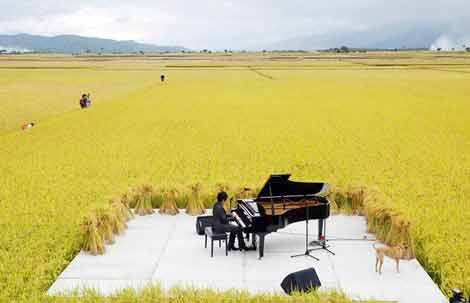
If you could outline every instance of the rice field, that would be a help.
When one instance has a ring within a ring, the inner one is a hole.
[[[411,221],[411,236],[417,257],[446,294],[455,286],[470,294],[470,85],[470,56],[462,54],[400,53],[371,53],[362,55],[292,54],[189,55],[136,57],[0,56],[0,301],[44,301],[45,291],[82,246],[81,224],[84,216],[107,203],[109,198],[141,184],[150,184],[163,188],[188,187],[199,182],[204,192],[215,193],[219,182],[235,188],[241,186],[260,187],[271,172],[290,172],[296,180],[324,180],[338,187],[363,186],[379,191],[388,197],[388,205]],[[79,110],[78,101],[81,92],[91,92],[94,104],[90,109]],[[19,126],[28,120],[37,123],[32,129],[22,131]],[[162,71],[167,77],[165,84],[158,81]]]
[[[132,289],[125,289],[114,295],[104,296],[94,291],[90,291],[86,292],[79,297],[78,295],[58,296],[47,299],[51,303],[65,303],[93,302],[114,303],[133,302],[152,303],[157,302],[168,303],[172,302],[191,303],[230,303],[234,302],[247,303],[269,303],[273,302],[286,303],[294,303],[298,302],[307,303],[349,303],[354,302],[377,303],[385,303],[382,301],[353,301],[347,298],[348,297],[339,291],[304,293],[295,293],[291,296],[267,293],[263,294],[253,295],[248,292],[236,290],[220,292],[209,289],[194,289],[176,288],[165,291],[161,289],[159,285],[147,287],[139,291]]]

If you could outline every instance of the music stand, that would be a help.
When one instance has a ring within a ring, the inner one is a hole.
[[[305,248],[305,252],[301,254],[292,255],[291,258],[293,258],[303,256],[308,256],[318,261],[321,259],[311,255],[310,252],[313,249],[309,249],[308,236],[309,235],[308,224],[310,218],[309,213],[309,207],[307,203],[306,210],[306,229]]]

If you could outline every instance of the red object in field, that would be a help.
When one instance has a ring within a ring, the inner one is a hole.
[[[325,236],[324,235],[320,235],[319,239],[320,241],[324,241],[325,240]]]

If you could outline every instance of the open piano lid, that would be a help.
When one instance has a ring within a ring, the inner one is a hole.
[[[264,200],[272,198],[289,197],[314,196],[323,196],[327,194],[329,186],[328,183],[316,182],[297,182],[288,180],[292,174],[272,174],[266,182],[258,194],[257,200]]]

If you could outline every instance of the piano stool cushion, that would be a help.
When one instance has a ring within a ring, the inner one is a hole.
[[[207,238],[210,237],[211,239],[211,257],[213,257],[213,246],[214,241],[219,241],[219,247],[221,247],[221,241],[225,241],[225,253],[226,257],[228,255],[227,240],[227,235],[224,231],[224,233],[217,233],[213,230],[212,226],[207,226],[205,229],[205,248],[207,248]]]

